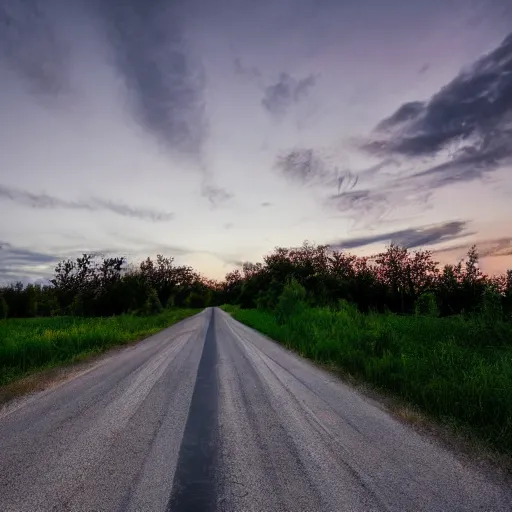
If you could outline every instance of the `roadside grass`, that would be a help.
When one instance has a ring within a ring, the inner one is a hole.
[[[512,455],[512,325],[502,322],[488,323],[477,318],[467,319],[460,317],[437,318],[425,316],[402,316],[391,314],[362,314],[349,304],[344,304],[339,311],[302,305],[280,320],[274,313],[223,306],[224,310],[243,323],[258,330],[303,356],[351,375],[396,396],[467,437],[471,437],[503,454]]]
[[[38,371],[80,361],[92,355],[101,353],[114,346],[124,344],[144,338],[199,312],[201,309],[168,309],[159,314],[150,316],[121,315],[116,317],[96,318],[66,317],[14,319],[0,320],[0,387]]]

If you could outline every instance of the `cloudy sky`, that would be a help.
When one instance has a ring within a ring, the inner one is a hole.
[[[512,5],[510,0],[181,0],[0,0],[0,281],[46,277],[58,260],[85,252],[124,255],[133,260],[162,253],[218,279],[242,260],[258,261],[276,246],[296,246],[307,240],[369,255],[392,241],[438,251],[439,259],[459,258],[473,241],[481,247],[484,269],[495,273],[512,266]]]

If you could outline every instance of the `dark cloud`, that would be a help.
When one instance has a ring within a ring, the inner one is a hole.
[[[299,80],[284,72],[280,74],[278,81],[275,84],[268,86],[264,89],[264,96],[262,100],[263,107],[270,113],[274,115],[280,115],[286,113],[292,105],[299,103],[302,99],[306,97],[311,89],[316,84],[317,76],[311,75]]]
[[[123,216],[156,222],[163,222],[171,220],[175,215],[171,213],[147,208],[139,208],[99,198],[91,198],[87,200],[73,201],[61,199],[47,194],[37,194],[27,191],[4,186],[0,185],[0,200],[9,200],[22,205],[38,209],[64,209],[94,211],[109,211]]]
[[[471,148],[473,147],[464,148],[456,152],[451,160],[415,173],[403,179],[404,184],[418,185],[423,183],[430,188],[437,188],[457,182],[466,182],[481,178],[486,174],[493,171],[503,163],[507,161],[512,154],[506,146],[507,142],[504,142],[503,145],[485,149]],[[507,136],[512,142],[512,129]]]
[[[437,225],[414,228],[348,239],[343,240],[330,244],[331,248],[336,249],[350,249],[364,246],[376,243],[395,243],[410,248],[415,248],[435,245],[443,242],[450,241],[468,236],[474,234],[473,232],[464,232],[467,226],[467,222],[463,221],[453,221]]]
[[[377,127],[374,140],[364,147],[376,155],[400,155],[410,158],[421,159],[439,157],[444,159],[443,164],[438,163],[412,176],[427,186],[435,187],[456,181],[466,181],[481,177],[483,173],[490,172],[512,157],[512,33],[502,43],[498,48],[479,59],[474,65],[460,73],[454,80],[444,87],[427,102],[415,102],[404,104],[391,116],[380,123]]]
[[[403,104],[393,115],[386,119],[380,122],[377,128],[378,130],[382,131],[387,129],[398,125],[402,123],[408,122],[417,118],[425,109],[426,104],[424,102],[416,101]]]
[[[264,201],[266,202],[262,202],[261,205],[263,207],[268,207],[272,206],[272,203],[270,202]]]
[[[184,21],[183,3],[163,0],[135,0],[115,1],[95,0],[94,6],[115,53],[115,66],[128,88],[135,118],[143,128],[168,150],[176,150],[195,157],[200,154],[207,131],[203,94],[205,86],[204,73],[201,65],[193,58],[186,40]]]
[[[69,70],[69,56],[66,43],[62,41],[55,25],[55,18],[49,9],[61,5],[54,0],[1,0],[0,5],[0,55],[11,68],[28,83],[33,93],[48,96],[55,96],[70,91]]]

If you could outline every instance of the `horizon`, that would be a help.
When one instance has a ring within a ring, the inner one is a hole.
[[[512,101],[512,6],[505,0],[483,2],[395,0],[384,6],[376,0],[345,2],[303,0],[267,2],[216,0],[169,4],[161,0],[153,0],[142,7],[136,0],[122,3],[51,0],[6,0],[0,7],[0,106],[5,122],[0,124],[0,216],[8,221],[0,225],[0,283],[31,282],[49,278],[57,262],[91,252],[125,257],[133,261],[160,253],[217,281],[244,261],[259,262],[276,247],[298,247],[305,240],[363,256],[384,250],[389,243],[431,250],[435,259],[456,263],[474,243],[481,252],[480,268],[487,274],[503,273],[512,266]]]

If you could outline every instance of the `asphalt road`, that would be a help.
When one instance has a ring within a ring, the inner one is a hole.
[[[333,377],[230,318],[221,310],[208,309],[138,344],[105,357],[92,368],[55,387],[8,406],[0,414],[0,512],[21,511],[307,511],[360,512],[379,511],[512,511],[512,490],[487,473],[468,466],[438,444],[423,437]]]

